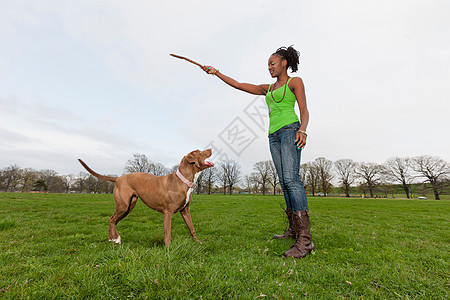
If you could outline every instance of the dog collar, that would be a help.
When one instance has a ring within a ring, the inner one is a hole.
[[[176,174],[180,179],[181,180],[187,185],[191,188],[193,188],[197,185],[195,183],[191,182],[184,177],[179,170],[180,169],[177,169]]]

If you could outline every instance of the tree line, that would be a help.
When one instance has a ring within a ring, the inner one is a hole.
[[[435,199],[439,199],[445,188],[449,187],[450,175],[450,164],[439,157],[424,155],[410,158],[402,157],[392,158],[381,164],[360,162],[356,162],[350,159],[341,159],[334,162],[323,157],[319,157],[313,161],[301,165],[299,174],[309,195],[318,195],[327,196],[333,190],[337,188],[348,198],[352,191],[371,198],[380,194],[386,197],[396,186],[400,186],[407,199],[411,197],[412,186],[419,185],[423,194],[432,192]],[[60,175],[54,170],[43,170],[39,171],[28,168],[23,169],[15,164],[0,170],[0,191],[13,192],[26,192],[33,191],[37,192],[84,193],[113,193],[114,183],[101,180],[85,172],[81,172],[76,175]],[[238,162],[231,160],[217,162],[216,167],[206,169],[198,178],[196,189],[196,193],[223,193],[244,192],[248,193],[275,194],[282,193],[276,170],[272,161],[261,161],[254,164],[252,173],[242,176],[242,169]],[[153,162],[143,154],[136,154],[124,164],[124,173],[139,172],[144,172],[162,176],[176,171],[178,167],[166,168],[163,164]]]
[[[449,163],[439,157],[425,155],[410,158],[406,157],[396,157],[388,160],[381,164],[360,162],[355,162],[350,159],[341,159],[334,162],[322,157],[318,158],[314,161],[302,165],[300,174],[304,183],[308,187],[312,194],[317,190],[326,196],[331,190],[332,186],[331,182],[334,178],[338,183],[338,188],[349,198],[352,187],[356,187],[361,194],[365,196],[374,197],[377,192],[387,197],[388,193],[393,192],[394,186],[400,186],[405,194],[406,198],[411,198],[412,186],[420,185],[420,192],[424,194],[431,191],[437,201],[442,193],[449,186],[450,176],[450,167]]]

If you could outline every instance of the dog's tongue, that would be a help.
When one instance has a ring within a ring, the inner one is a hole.
[[[205,160],[204,164],[205,162],[205,165],[208,165],[212,167],[214,166],[214,163],[210,162]]]

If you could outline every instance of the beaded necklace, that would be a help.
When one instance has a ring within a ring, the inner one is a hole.
[[[276,101],[273,96],[273,92],[274,88],[272,86],[272,90],[270,92],[272,100],[270,104],[269,114],[270,114],[272,110],[272,106],[273,102],[278,103],[280,103],[284,99],[288,82],[290,78],[288,77],[284,86],[285,87],[284,90],[282,99],[280,101]]]

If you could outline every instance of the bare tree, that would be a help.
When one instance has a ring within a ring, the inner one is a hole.
[[[124,170],[129,173],[137,172],[141,172],[150,173],[152,170],[152,164],[148,158],[143,154],[141,154],[137,153],[133,155],[133,159],[128,160],[126,163]]]
[[[78,192],[79,193],[83,193],[86,189],[86,181],[88,177],[88,174],[84,172],[80,172],[78,176],[76,177],[75,182],[75,187]]]
[[[354,171],[357,165],[353,160],[349,159],[341,159],[334,162],[334,167],[338,176],[338,179],[341,186],[346,195],[346,197],[350,197],[350,188],[351,186],[354,182],[356,178],[356,174]]]
[[[320,157],[315,160],[315,161],[317,168],[320,181],[320,185],[323,193],[324,193],[324,196],[328,196],[327,195],[331,189],[332,186],[331,181],[333,177],[331,170],[332,170],[333,162],[323,157]]]
[[[196,184],[195,188],[195,192],[198,194],[200,194],[203,188],[203,183],[204,177],[203,179],[204,174],[204,170],[203,172],[197,173],[198,175],[197,179],[195,183]]]
[[[19,166],[17,165],[11,165],[3,170],[2,173],[3,189],[8,192],[9,191],[15,191],[16,187],[20,186],[21,180],[21,170]]]
[[[252,172],[249,177],[248,180],[248,184],[253,186],[253,190],[258,193],[261,191],[262,193],[262,188],[260,188],[259,178],[257,173],[253,172]]]
[[[382,168],[380,165],[372,163],[359,163],[356,169],[355,170],[356,174],[360,176],[362,178],[364,183],[372,198],[374,197],[374,189],[376,186],[380,181],[382,172]]]
[[[157,176],[161,176],[169,174],[171,170],[169,171],[164,165],[160,163],[156,163],[149,160],[145,154],[137,153],[133,155],[133,159],[127,160],[124,170],[128,173],[139,172],[143,172],[156,175]],[[175,168],[174,172],[177,170]]]
[[[176,172],[179,167],[179,164],[177,164],[173,166],[169,169],[169,173],[171,173]]]
[[[103,190],[107,193],[111,193],[109,194],[113,193],[115,187],[115,183],[114,182],[104,181],[105,185],[105,189]],[[107,175],[113,177],[117,177],[119,176],[113,175]]]
[[[409,158],[401,158],[395,157],[397,158],[388,159],[384,165],[385,176],[386,174],[387,178],[394,182],[400,183],[408,199],[410,198],[410,188],[414,178],[411,173],[412,169],[412,160]]]
[[[150,162],[150,169],[149,173],[157,176],[161,176],[169,174],[169,170],[162,164],[160,163],[156,163]]]
[[[61,178],[56,171],[48,169],[47,170],[43,170],[39,171],[39,179],[44,181],[46,183],[49,192],[63,192],[65,189],[62,181]]]
[[[94,193],[104,193],[108,192],[108,188],[109,186],[107,181],[100,179],[91,175],[90,174],[86,181],[87,188],[89,192]]]
[[[273,161],[269,160],[269,180],[270,178],[269,182],[273,188],[273,194],[275,195],[277,190],[277,186],[279,183],[279,178],[274,164]]]
[[[228,177],[226,173],[226,171],[222,166],[220,162],[219,164],[219,168],[220,166],[218,173],[217,172],[217,177],[221,184],[223,188],[223,193],[225,196],[226,192],[226,189],[228,185]]]
[[[75,180],[75,176],[72,174],[68,175],[64,175],[60,176],[62,184],[63,184],[65,191],[65,193],[68,193],[73,184]]]
[[[300,178],[304,186],[304,187],[306,191],[309,187],[308,176],[307,178],[308,170],[308,165],[305,163],[300,165],[299,172]]]
[[[229,187],[229,193],[232,194],[233,188],[239,181],[240,179],[241,168],[240,166],[236,161],[232,160],[227,160],[219,163],[219,165],[221,169],[221,176],[220,174],[221,179],[224,184],[224,194],[226,193],[225,191],[227,184]]]
[[[261,186],[263,195],[265,195],[267,190],[267,185],[272,182],[271,181],[271,170],[270,161],[260,161],[256,163],[255,163],[253,168],[256,172],[254,174],[253,180],[254,180]],[[274,189],[275,191],[275,187],[274,185]]]
[[[0,171],[0,191],[6,191],[6,177],[4,173],[6,172],[4,171],[6,170],[2,169]]]
[[[251,192],[252,184],[253,186],[253,181],[251,175],[245,175],[244,178],[244,183],[245,189],[249,192]]]
[[[239,183],[240,179],[241,169],[240,165],[236,162],[232,160],[228,160],[228,167],[229,171],[227,172],[228,174],[228,181],[230,188],[230,194],[232,194],[233,188],[233,187]]]
[[[311,191],[312,196],[315,196],[315,192],[318,187],[320,183],[320,181],[319,170],[316,162],[309,162],[306,164],[307,168],[306,180]]]
[[[23,170],[22,175],[22,191],[31,191],[33,188],[34,184],[38,179],[38,173],[36,170],[29,168],[27,168]]]
[[[199,182],[200,180],[205,187],[206,187],[208,195],[209,194],[210,194],[215,182],[216,182],[218,178],[217,176],[217,172],[215,168],[207,168],[207,169],[203,171],[201,175],[202,176],[201,180],[199,177]]]
[[[450,174],[450,167],[449,163],[438,157],[432,156],[420,156],[413,158],[414,163],[412,168],[418,173],[420,177],[424,178],[426,182],[430,183],[436,200],[440,200],[440,195],[444,186],[449,183],[448,182]]]

